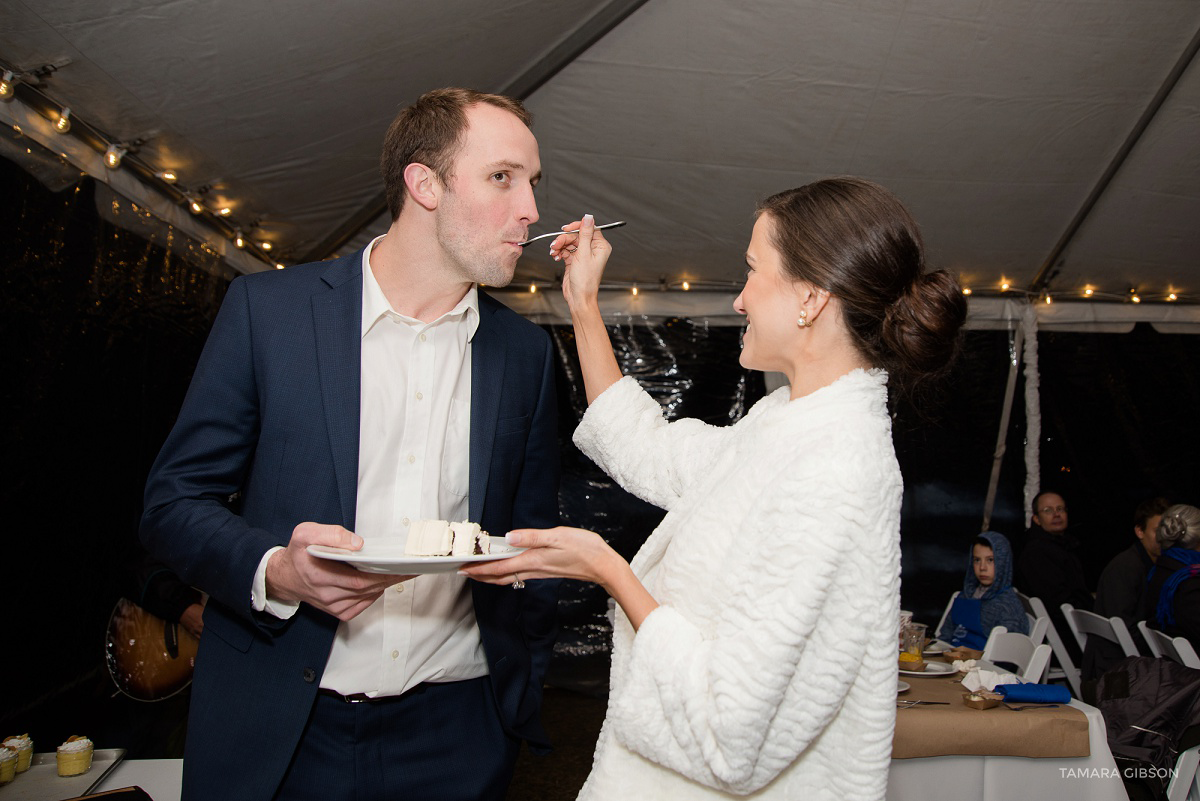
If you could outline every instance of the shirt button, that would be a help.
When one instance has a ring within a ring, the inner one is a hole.
[[[425,333],[421,333],[423,334],[420,334],[419,338],[421,342],[425,342],[427,340],[427,336]]]
[[[424,395],[420,392],[416,392],[415,396],[417,400],[422,400]]]
[[[393,650],[391,655],[394,660],[398,658],[399,654],[398,650]]]
[[[401,584],[399,584],[395,585],[396,593],[400,593],[404,592],[404,586],[402,582]]]
[[[406,526],[407,528],[410,524],[410,519],[406,517],[402,519],[402,525]]]
[[[409,463],[414,463],[416,458],[414,454],[409,454],[408,459],[407,459]]]

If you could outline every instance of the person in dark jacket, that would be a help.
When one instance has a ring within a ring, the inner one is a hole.
[[[962,646],[982,651],[992,628],[1001,625],[1009,631],[1029,634],[1029,626],[1025,611],[1012,585],[1012,550],[1007,538],[997,532],[985,531],[973,541],[962,591],[953,603],[950,613],[937,634],[938,639],[957,647]]]
[[[1148,624],[1173,637],[1180,636],[1187,638],[1196,649],[1200,651],[1200,508],[1178,503],[1164,512],[1156,531],[1157,540],[1162,553],[1151,572],[1147,590],[1145,610]]]
[[[1156,530],[1163,513],[1172,504],[1164,498],[1156,497],[1142,501],[1136,508],[1133,523],[1133,530],[1136,540],[1111,560],[1101,573],[1092,611],[1106,618],[1115,616],[1123,619],[1139,648],[1141,636],[1136,623],[1141,620],[1148,575],[1159,555]],[[1083,679],[1097,678],[1126,656],[1118,645],[1100,637],[1090,637],[1085,648],[1082,670]]]
[[[1044,491],[1036,496],[1032,506],[1031,525],[1027,541],[1018,563],[1019,588],[1027,595],[1040,598],[1045,604],[1052,624],[1060,635],[1074,660],[1079,660],[1081,655],[1060,608],[1062,603],[1070,603],[1075,609],[1092,610],[1092,596],[1087,587],[1082,564],[1077,554],[1078,542],[1068,531],[1068,514],[1066,502],[1058,492]]]

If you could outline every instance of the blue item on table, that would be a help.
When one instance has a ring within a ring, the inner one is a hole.
[[[1011,684],[997,685],[994,690],[1003,695],[1006,701],[1015,702],[1048,703],[1068,703],[1072,700],[1068,689],[1061,685],[1052,685],[1028,683],[1026,684]]]

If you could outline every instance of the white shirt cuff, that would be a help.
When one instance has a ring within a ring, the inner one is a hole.
[[[277,552],[285,549],[281,546],[275,546],[267,551],[262,558],[254,576],[252,587],[252,606],[255,611],[264,611],[282,620],[288,619],[294,615],[299,607],[299,602],[293,603],[272,600],[267,597],[266,580],[266,572],[268,560]]]

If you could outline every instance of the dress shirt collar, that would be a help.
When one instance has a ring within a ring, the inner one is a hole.
[[[391,306],[374,276],[370,266],[370,255],[375,246],[386,234],[378,237],[371,241],[364,251],[362,268],[363,278],[363,287],[361,333],[364,337],[382,316],[393,315],[415,326],[421,327],[434,324],[446,318],[465,316],[467,327],[467,341],[471,342],[479,325],[478,286],[474,283],[456,306],[431,323],[427,323],[396,312]]]

